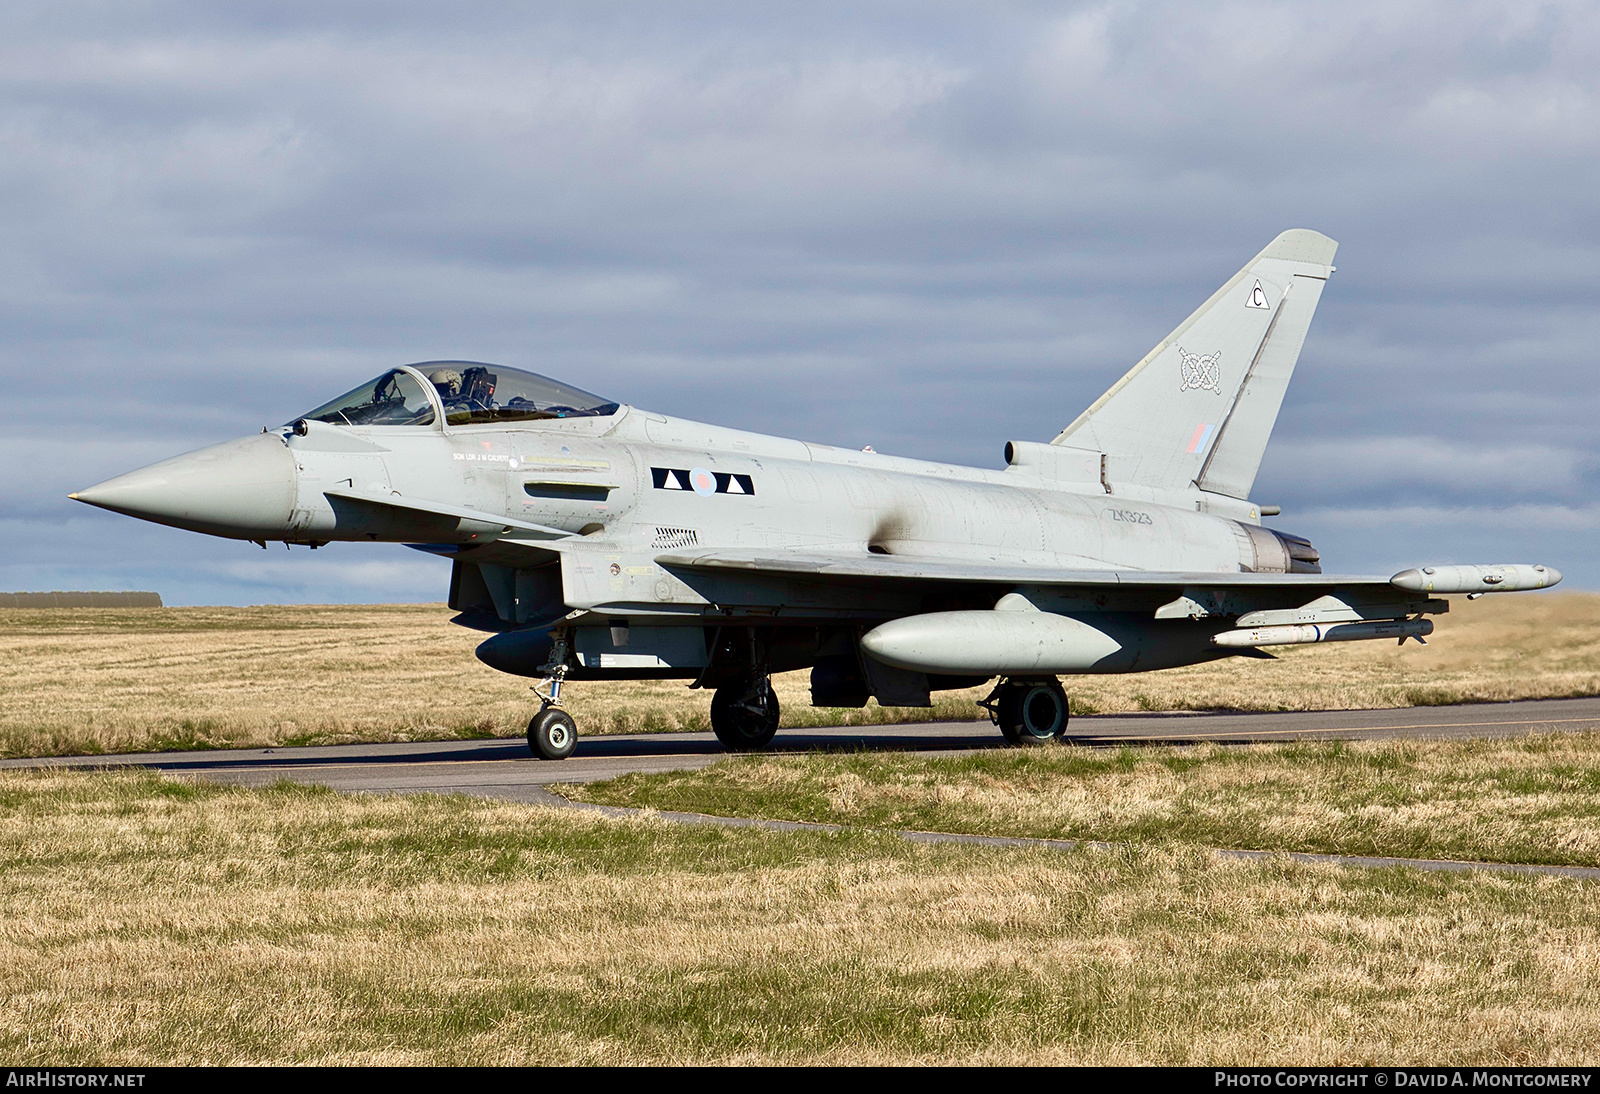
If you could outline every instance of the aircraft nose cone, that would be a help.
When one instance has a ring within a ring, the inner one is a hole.
[[[296,462],[282,438],[275,434],[262,434],[205,448],[124,474],[70,495],[72,499],[130,516],[185,529],[238,538],[268,538],[283,535],[289,528],[296,495]]]

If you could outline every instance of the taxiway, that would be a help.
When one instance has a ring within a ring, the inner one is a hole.
[[[505,739],[109,755],[0,760],[0,768],[140,766],[240,785],[265,785],[283,779],[350,792],[402,793],[415,792],[457,793],[524,802],[549,802],[546,784],[605,780],[629,773],[696,769],[728,756],[709,732],[582,737],[573,758],[555,763],[534,759],[522,739]],[[1085,747],[1212,742],[1231,744],[1327,739],[1467,738],[1547,732],[1600,730],[1600,697],[1475,705],[1344,711],[1261,713],[1172,713],[1078,717],[1071,722],[1070,740]],[[829,750],[952,752],[1008,747],[987,723],[937,723],[780,731],[769,751],[782,753]]]

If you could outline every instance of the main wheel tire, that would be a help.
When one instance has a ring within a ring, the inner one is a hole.
[[[768,677],[762,677],[756,680],[737,681],[717,689],[712,699],[710,715],[713,731],[721,743],[730,751],[748,751],[762,748],[771,742],[777,730],[780,712],[779,704]]]
[[[1026,745],[1043,745],[1064,735],[1069,719],[1067,696],[1058,682],[1048,682],[1009,685],[1000,698],[998,708],[1000,728],[1009,742]]]
[[[528,745],[536,756],[546,760],[558,760],[570,757],[575,750],[577,734],[574,719],[564,711],[553,707],[546,707],[531,719],[528,728]]]

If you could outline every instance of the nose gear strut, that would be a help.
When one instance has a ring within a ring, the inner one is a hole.
[[[569,652],[566,631],[555,632],[549,660],[539,670],[547,674],[544,681],[532,689],[541,700],[541,709],[529,722],[527,734],[529,746],[533,753],[543,759],[552,760],[566,759],[575,751],[577,733],[574,719],[560,707],[561,688],[568,670],[567,661]],[[541,693],[540,686],[547,688]]]

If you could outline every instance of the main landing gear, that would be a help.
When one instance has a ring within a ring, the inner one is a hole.
[[[717,689],[711,702],[710,715],[713,731],[721,743],[730,751],[748,751],[762,748],[771,742],[778,728],[780,709],[768,675],[755,673],[733,681]]]
[[[559,706],[561,687],[567,671],[566,663],[567,647],[565,637],[557,636],[549,661],[541,670],[549,670],[547,693],[540,693],[537,687],[533,690],[542,699],[541,710],[529,721],[527,737],[530,749],[538,757],[548,760],[558,760],[570,757],[575,750],[577,734],[574,719]]]
[[[986,708],[1008,743],[1024,745],[1042,745],[1065,736],[1069,719],[1068,700],[1060,682],[1052,678],[1029,680],[1003,680],[981,705]]]

